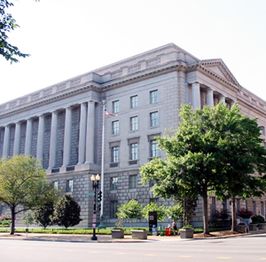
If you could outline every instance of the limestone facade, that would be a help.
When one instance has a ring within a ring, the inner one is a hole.
[[[256,119],[261,127],[263,140],[265,139],[266,113],[266,102],[240,85],[221,59],[205,60],[200,60],[174,44],[168,44],[163,46],[62,82],[0,105],[0,158],[7,158],[17,154],[32,155],[38,159],[46,170],[49,180],[62,191],[73,195],[80,205],[82,210],[82,219],[81,226],[91,226],[93,193],[90,178],[91,174],[101,173],[101,163],[102,149],[104,150],[104,169],[103,192],[104,200],[103,217],[106,222],[113,218],[118,206],[132,198],[139,200],[143,205],[153,201],[162,201],[154,198],[150,190],[150,185],[143,186],[140,182],[139,167],[154,157],[159,155],[163,157],[163,153],[159,152],[155,139],[156,136],[173,133],[178,126],[179,121],[178,112],[182,104],[190,104],[195,108],[201,108],[205,105],[211,106],[221,102],[230,106],[234,103],[238,103],[243,114]],[[256,212],[265,215],[265,200],[259,199],[256,203]],[[102,148],[102,132],[103,122],[105,127],[104,132],[105,141]]]

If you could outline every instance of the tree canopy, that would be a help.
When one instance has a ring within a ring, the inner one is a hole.
[[[166,153],[166,159],[154,159],[141,168],[142,180],[145,183],[151,180],[155,182],[153,190],[156,195],[166,198],[173,197],[182,202],[186,197],[193,199],[199,195],[203,198],[203,219],[204,233],[208,234],[208,192],[214,192],[219,196],[223,196],[232,197],[232,191],[242,197],[259,194],[264,190],[263,175],[254,176],[254,172],[261,172],[265,171],[265,149],[260,138],[259,128],[255,120],[250,119],[240,114],[239,108],[235,105],[230,109],[222,104],[212,107],[205,107],[199,110],[194,110],[188,105],[184,106],[180,112],[181,121],[175,136],[158,138],[160,148]],[[237,183],[244,189],[233,190]]]
[[[41,205],[46,201],[54,197],[54,193],[51,188],[46,179],[45,172],[38,162],[35,158],[21,155],[15,156],[9,159],[5,159],[0,161],[0,201],[6,204],[10,208],[12,221],[11,228],[11,234],[14,234],[15,226],[15,218],[18,213],[31,209],[33,209]]]
[[[12,15],[6,11],[9,7],[13,6],[13,2],[6,0],[0,0],[0,55],[4,57],[4,58],[12,63],[13,62],[19,62],[18,58],[21,57],[26,57],[29,55],[20,51],[18,47],[14,45],[12,45],[9,41],[9,33],[19,27]]]
[[[59,199],[55,205],[54,210],[54,215],[53,222],[57,223],[59,226],[63,226],[66,228],[77,225],[82,220],[80,217],[80,207],[78,203],[69,195],[64,195]]]

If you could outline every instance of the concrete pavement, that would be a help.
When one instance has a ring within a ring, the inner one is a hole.
[[[64,234],[53,234],[23,233],[18,233],[12,236],[7,233],[0,233],[0,239],[12,240],[45,241],[69,242],[81,242],[86,243],[95,242],[102,243],[131,242],[138,243],[136,242],[159,241],[175,241],[182,240],[177,236],[152,236],[154,235],[148,236],[147,240],[132,239],[130,235],[125,235],[125,239],[114,239],[109,235],[97,235],[98,240],[96,241],[91,240],[91,235],[86,235]],[[254,233],[243,234],[237,233],[239,234],[231,234],[219,232],[212,232],[212,236],[206,238],[209,239],[226,238],[231,237],[244,236],[249,235]],[[194,234],[194,240],[199,239],[207,239],[201,234]],[[256,233],[258,232],[253,232]]]

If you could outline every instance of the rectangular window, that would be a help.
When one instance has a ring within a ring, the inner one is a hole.
[[[150,157],[152,158],[159,157],[159,149],[158,142],[155,140],[151,140],[150,143]]]
[[[265,130],[264,126],[260,126],[259,128],[260,130],[260,134],[264,136],[265,136]]]
[[[133,143],[131,144],[130,145],[130,160],[138,160],[138,143]]]
[[[120,124],[119,126],[119,121],[117,120],[118,121],[113,121],[112,124],[112,134],[114,135],[118,135],[119,134],[119,130]]]
[[[66,192],[68,193],[72,193],[73,191],[73,180],[71,179],[69,180],[67,180],[66,183]]]
[[[114,163],[118,163],[119,161],[119,146],[113,146],[111,149],[111,162]]]
[[[130,175],[129,178],[129,189],[135,189],[137,186],[137,175]]]
[[[154,104],[159,102],[158,90],[154,90],[150,91],[150,104]]]
[[[154,111],[156,112],[151,112],[150,115],[150,126],[153,127],[158,127],[159,125],[159,115],[158,111]]]
[[[59,187],[58,181],[53,181],[53,187],[56,191],[57,189],[58,191]]]
[[[116,100],[112,102],[112,112],[115,113],[119,113],[120,110],[119,105],[119,100]]]
[[[138,96],[136,95],[132,96],[130,98],[130,106],[131,108],[135,108],[138,107]]]
[[[138,129],[138,116],[133,116],[135,117],[131,117],[130,120],[130,130],[133,131],[137,131]]]
[[[117,190],[118,184],[118,177],[111,177],[110,180],[110,190]]]
[[[116,214],[118,210],[118,202],[117,200],[113,200],[111,201],[110,202],[110,218],[115,218],[117,217]]]

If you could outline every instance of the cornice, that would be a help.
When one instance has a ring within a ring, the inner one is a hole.
[[[251,111],[254,111],[261,116],[261,117],[266,118],[266,112],[264,107],[258,107],[258,105],[255,105],[251,103],[252,102],[246,100],[241,96],[238,95],[237,98],[237,103],[242,104]]]
[[[32,109],[36,108],[40,106],[48,104],[62,99],[70,97],[70,96],[78,94],[83,92],[86,91],[92,90],[93,91],[98,91],[98,87],[93,84],[90,84],[82,86],[77,86],[77,87],[70,90],[67,90],[67,92],[63,92],[59,94],[53,95],[51,95],[47,97],[45,97],[35,102],[30,103],[23,106],[23,105],[12,110],[8,110],[8,111],[3,113],[0,115],[0,119],[2,119],[19,113]]]
[[[200,64],[204,66],[211,65],[217,65],[221,67],[219,68],[222,72],[228,79],[230,83],[231,81],[234,85],[239,86],[241,86],[240,85],[234,76],[226,65],[223,61],[223,60],[219,58],[220,59],[209,59],[201,60]]]
[[[239,91],[240,87],[236,85],[222,77],[217,74],[211,70],[210,70],[202,65],[198,63],[193,65],[192,65],[188,67],[188,72],[198,71],[204,74],[214,80],[219,82],[224,85],[225,85],[233,91]]]
[[[166,45],[146,52],[123,60],[87,73],[62,82],[27,95],[0,105],[0,117],[15,111],[22,110],[44,103],[44,102],[49,103],[56,98],[62,97],[62,93],[66,95],[73,92],[72,90],[91,82],[91,85],[100,86],[107,86],[116,85],[119,83],[127,82],[141,77],[145,75],[150,75],[154,71],[156,72],[161,69],[167,67],[171,64],[177,64],[185,66],[199,61],[198,59],[179,47],[173,44],[168,44]]]
[[[178,71],[182,71],[186,72],[187,68],[187,65],[183,63],[173,62],[174,63],[169,63],[166,65],[162,67],[153,68],[152,70],[148,70],[144,72],[139,72],[131,75],[122,79],[118,79],[102,85],[103,89],[101,90],[104,91],[119,87],[125,84],[128,84],[136,82],[142,80],[150,78],[152,76],[156,76],[167,73],[167,72]]]

